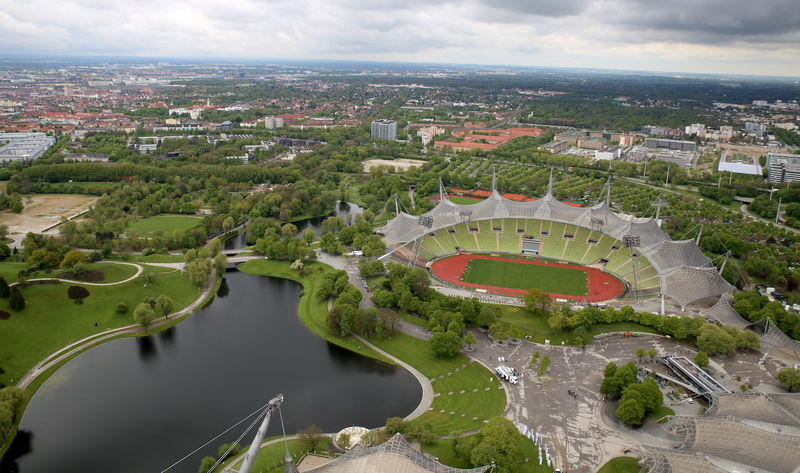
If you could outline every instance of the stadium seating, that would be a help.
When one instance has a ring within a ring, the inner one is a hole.
[[[522,238],[527,235],[542,241],[541,256],[558,260],[563,260],[586,265],[597,263],[601,259],[608,259],[604,269],[617,275],[633,285],[633,266],[629,250],[622,247],[621,243],[607,235],[583,227],[557,222],[529,219],[505,218],[458,224],[446,229],[440,229],[422,237],[421,243],[418,247],[419,257],[429,260],[455,252],[457,247],[470,252],[496,252],[520,254],[522,245]],[[640,257],[638,261],[637,279],[638,289],[645,290],[659,288],[660,278],[656,269],[645,257]],[[565,234],[573,235],[573,238],[564,238]],[[525,233],[519,233],[517,229],[523,229]],[[549,235],[541,235],[543,229]],[[469,227],[479,229],[472,232]],[[591,239],[597,243],[587,243]],[[494,228],[503,228],[496,232]],[[614,245],[619,249],[611,249]]]

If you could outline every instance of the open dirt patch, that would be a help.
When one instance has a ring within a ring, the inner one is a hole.
[[[23,239],[28,232],[41,233],[47,229],[56,225],[61,221],[62,217],[68,219],[87,210],[98,201],[100,197],[95,196],[72,194],[39,194],[23,196],[24,210],[19,214],[12,213],[7,211],[0,213],[0,224],[8,225],[9,235],[13,240],[13,245],[20,246]]]

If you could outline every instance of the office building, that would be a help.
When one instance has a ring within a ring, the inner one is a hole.
[[[621,155],[622,150],[622,146],[614,145],[616,146],[607,146],[599,150],[595,151],[594,156],[596,160],[610,160],[619,159]]]
[[[768,169],[768,181],[772,183],[800,182],[800,155],[775,153],[769,153],[767,157],[766,165]]]
[[[728,151],[724,151],[720,159],[718,167],[718,172],[729,172],[738,174],[757,175],[761,175],[762,171],[757,158],[740,153],[736,153]]]
[[[378,120],[374,120],[371,124],[371,137],[374,141],[376,139],[387,140],[396,140],[397,128],[397,124],[395,120],[380,119]]]
[[[745,130],[747,134],[752,135],[758,136],[762,136],[766,133],[767,129],[766,124],[754,122],[745,122]]]
[[[696,143],[692,141],[685,141],[665,139],[647,138],[644,143],[644,147],[652,149],[665,149],[683,151],[696,151]]]

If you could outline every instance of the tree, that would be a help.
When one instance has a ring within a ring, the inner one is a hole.
[[[471,345],[475,344],[477,342],[472,332],[467,332],[467,333],[462,341],[471,349]]]
[[[185,268],[191,282],[199,286],[203,286],[209,281],[210,277],[211,263],[209,259],[195,259],[195,260],[187,264]]]
[[[351,441],[349,433],[341,433],[337,436],[336,441],[337,447],[343,450],[348,450],[351,446]]]
[[[627,425],[633,426],[637,426],[641,425],[645,416],[645,408],[640,400],[633,398],[629,398],[620,402],[616,412],[616,414],[620,421]]]
[[[635,354],[636,356],[639,360],[641,363],[641,359],[646,355],[646,351],[645,348],[641,347],[640,347],[636,349]]]
[[[305,450],[315,451],[325,446],[328,438],[324,436],[321,428],[315,424],[312,425],[298,432],[298,439],[300,443]]]
[[[551,329],[557,332],[559,332],[567,326],[568,322],[568,317],[560,310],[553,313],[547,320],[547,322]]]
[[[308,244],[312,243],[315,237],[314,231],[310,228],[306,228],[301,232],[301,236],[304,241]]]
[[[704,367],[708,366],[709,362],[709,358],[707,353],[701,351],[696,354],[694,358],[694,362],[700,367]]]
[[[60,266],[61,268],[70,269],[74,268],[77,265],[84,263],[86,260],[85,256],[80,252],[76,250],[71,250],[66,253],[61,261]]]
[[[205,456],[201,461],[200,466],[197,473],[208,473],[211,469],[216,463],[216,458],[209,456]]]
[[[736,341],[734,337],[721,328],[713,324],[705,324],[700,330],[697,339],[697,347],[701,350],[713,354],[728,354],[734,352],[736,348]]]
[[[10,296],[10,287],[4,277],[0,277],[0,298],[6,298]]]
[[[162,294],[156,298],[155,303],[155,309],[158,316],[166,316],[170,314],[174,309],[174,302],[172,298],[168,296]]]
[[[156,317],[156,314],[148,303],[143,302],[138,305],[134,311],[133,316],[134,321],[140,325],[143,329],[146,332]]]
[[[226,233],[230,232],[233,228],[235,223],[233,217],[229,216],[223,220],[222,227],[224,233]]]
[[[453,331],[448,330],[443,332],[435,332],[430,339],[431,348],[434,354],[439,357],[452,357],[463,348],[463,340],[458,334]]]
[[[778,372],[777,377],[778,381],[787,386],[790,392],[800,391],[800,368],[787,367],[782,369]]]
[[[218,274],[222,274],[225,270],[227,266],[227,256],[223,253],[217,253],[214,259],[214,267]]]
[[[292,238],[296,236],[298,232],[298,230],[296,226],[290,223],[286,223],[281,228],[281,234],[284,239]]]
[[[653,361],[656,357],[658,353],[656,349],[654,348],[650,348],[647,353],[649,358]]]
[[[536,288],[531,288],[526,294],[524,298],[526,308],[536,315],[542,315],[546,313],[550,303],[550,298],[549,294]]]
[[[404,433],[407,428],[409,423],[403,419],[398,417],[391,417],[387,419],[384,427],[384,431],[390,436],[398,433]]]
[[[550,359],[549,355],[544,355],[541,359],[539,363],[539,366],[537,372],[537,376],[541,376],[545,374],[548,371],[550,363]]]
[[[237,443],[232,443],[230,444],[226,443],[219,446],[217,452],[217,456],[221,459],[225,459],[237,455],[241,450],[241,446]]]
[[[470,461],[475,467],[489,465],[494,463],[496,466],[499,455],[496,448],[492,445],[486,442],[482,442],[473,448],[470,455]]]
[[[24,310],[25,305],[25,300],[19,288],[15,285],[10,289],[9,308],[16,311]]]

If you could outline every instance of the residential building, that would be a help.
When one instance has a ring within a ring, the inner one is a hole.
[[[758,136],[762,136],[766,133],[767,129],[767,125],[763,123],[751,122],[745,122],[745,130],[747,134],[752,135]]]
[[[371,126],[371,137],[374,141],[376,139],[396,141],[397,129],[397,124],[395,120],[382,119],[372,121]]]
[[[768,181],[772,183],[800,182],[800,155],[776,153],[768,153],[767,158],[766,165],[768,169]]]

